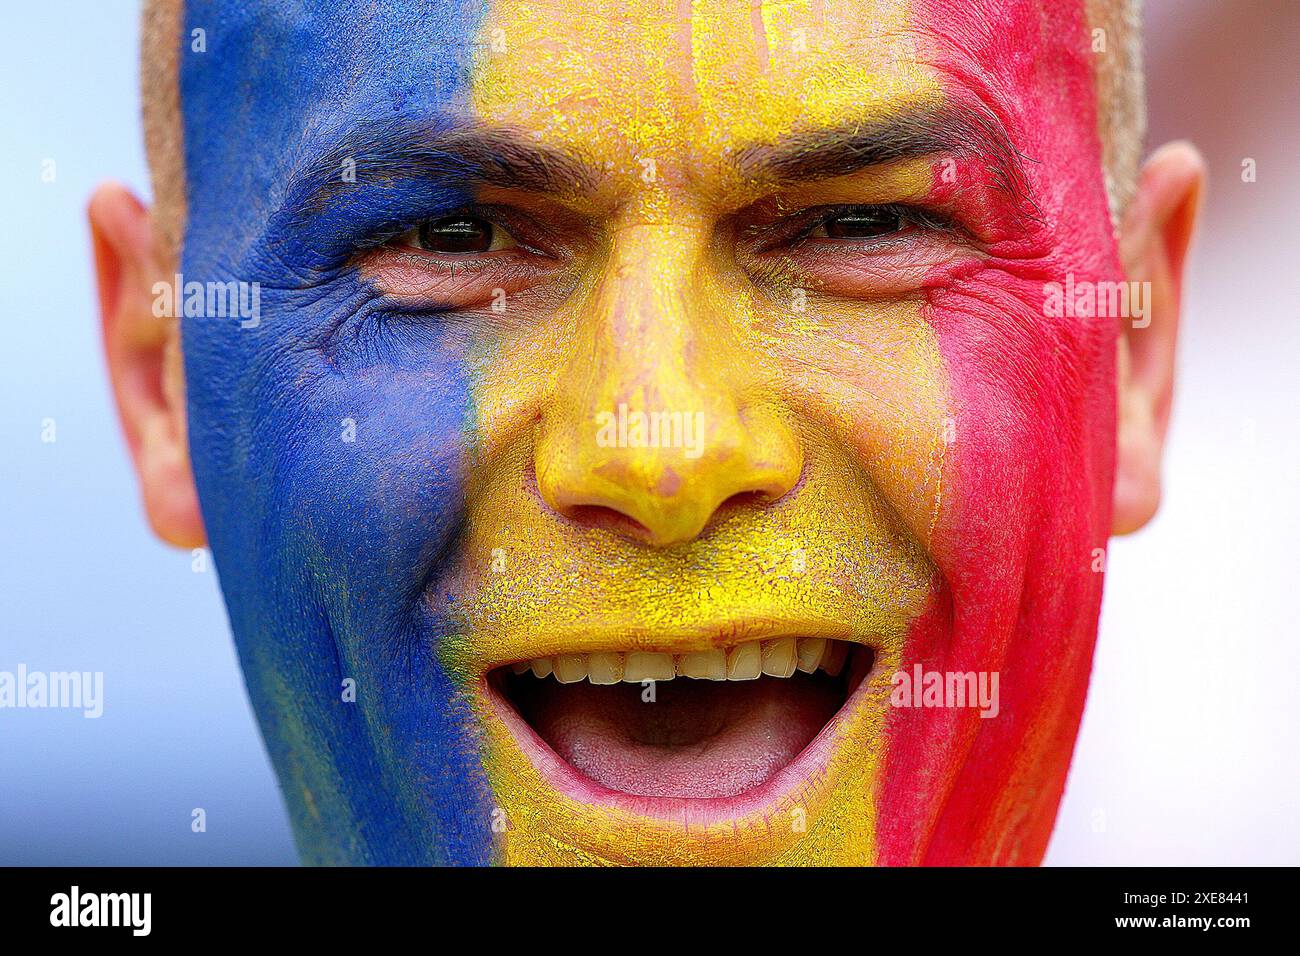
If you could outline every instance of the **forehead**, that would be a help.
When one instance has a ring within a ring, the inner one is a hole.
[[[1031,109],[1044,77],[1034,66],[1054,45],[1077,57],[1077,0],[755,0],[591,0],[582,3],[460,0],[385,3],[270,0],[245,4],[192,0],[186,5],[186,45],[202,30],[207,49],[182,58],[181,82],[188,143],[222,152],[203,127],[230,117],[221,142],[257,137],[247,148],[296,144],[318,132],[336,131],[356,118],[413,120],[464,117],[525,128],[539,138],[592,152],[608,160],[705,158],[778,137],[797,125],[816,127],[931,106],[957,87],[989,102],[1014,131],[1016,112]]]
[[[592,148],[636,158],[703,159],[754,143],[769,142],[796,127],[839,125],[846,119],[934,105],[940,94],[937,77],[919,64],[909,3],[899,0],[771,0],[750,5],[732,0],[699,0],[695,2],[598,0],[583,6],[580,17],[564,2],[527,3],[507,0],[488,7],[470,76],[471,107],[488,122],[521,126],[572,148]]]

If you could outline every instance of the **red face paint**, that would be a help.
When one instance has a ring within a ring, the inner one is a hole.
[[[983,265],[938,277],[928,290],[928,309],[948,374],[955,417],[943,506],[930,548],[938,580],[931,607],[913,628],[901,670],[998,674],[999,714],[987,720],[974,708],[891,707],[879,827],[881,864],[1037,864],[1045,851],[1061,795],[1085,698],[1102,589],[1101,558],[1109,532],[1115,437],[1114,344],[1119,318],[1050,317],[1045,306],[1047,284],[1122,279],[1100,163],[1089,26],[1080,3],[1025,0],[952,4],[928,0],[916,6],[919,56],[943,77],[945,99],[993,115],[1024,158],[1025,185],[1037,208],[1035,222],[1015,213],[1014,203],[991,204],[971,213],[991,238]],[[936,190],[961,203],[964,183],[987,174],[976,158],[936,177]]]

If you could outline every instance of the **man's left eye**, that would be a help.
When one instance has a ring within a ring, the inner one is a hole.
[[[893,234],[902,231],[907,225],[905,218],[897,211],[886,208],[857,210],[834,214],[823,219],[806,234],[804,238],[855,239],[870,239]]]
[[[422,222],[402,236],[401,243],[441,255],[473,255],[515,248],[518,244],[506,230],[497,224],[481,217],[465,214],[458,214]]]

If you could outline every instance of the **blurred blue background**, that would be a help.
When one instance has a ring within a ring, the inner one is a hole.
[[[131,0],[11,4],[0,40],[0,210],[0,308],[6,340],[0,355],[0,469],[0,670],[103,671],[105,714],[92,721],[73,711],[0,709],[0,864],[287,864],[296,861],[284,811],[246,700],[214,574],[154,540],[143,518],[101,361],[85,202],[99,180],[116,177],[149,196],[138,115],[136,3]],[[1147,4],[1152,144],[1183,136],[1201,144],[1211,167],[1211,188],[1186,300],[1181,365],[1162,513],[1147,531],[1114,544],[1090,702],[1048,862],[1060,864],[1300,863],[1300,766],[1294,737],[1300,725],[1300,653],[1295,610],[1300,546],[1300,271],[1295,262],[1300,189],[1297,63],[1300,59],[1300,5],[1292,0],[1153,0]],[[1258,181],[1241,182],[1241,161],[1256,159]],[[193,809],[206,810],[207,832],[191,832]],[[47,418],[55,421],[56,441],[40,438]]]

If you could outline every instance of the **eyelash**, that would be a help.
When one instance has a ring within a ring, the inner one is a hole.
[[[956,235],[961,231],[953,221],[932,210],[912,205],[889,203],[885,204],[839,204],[808,209],[780,223],[753,227],[750,234],[756,238],[767,235],[758,252],[768,252],[783,242],[797,246],[807,241],[814,230],[848,214],[883,214],[897,217],[904,230],[876,237],[823,240],[842,245],[857,243],[879,244],[894,241],[903,234],[907,226],[915,226],[929,233],[939,235]]]
[[[804,242],[815,229],[848,214],[883,214],[896,216],[904,227],[911,225],[937,235],[957,235],[962,231],[952,220],[932,210],[912,205],[911,204],[844,204],[811,208],[779,222],[746,227],[741,234],[761,242],[759,252],[769,251],[782,242],[798,245]],[[425,223],[458,216],[481,219],[507,232],[520,248],[531,254],[549,255],[520,234],[529,232],[527,219],[500,207],[468,206],[451,212],[386,228],[358,246],[359,251],[395,244],[403,236]],[[473,255],[458,257],[454,263],[441,263],[432,254],[421,257],[446,271],[465,270]],[[889,242],[902,233],[894,233],[877,237],[826,240],[840,244]]]

